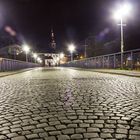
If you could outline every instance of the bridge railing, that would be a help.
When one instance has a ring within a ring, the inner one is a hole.
[[[28,68],[40,67],[39,66],[41,65],[34,63],[33,63],[22,61],[10,59],[4,58],[0,58],[0,71],[10,71],[14,70],[12,71],[17,70]]]
[[[72,61],[65,64],[63,64],[63,66],[72,67],[89,68],[121,68],[121,53],[119,52],[120,53],[115,53],[111,54],[98,56],[84,59],[80,60]],[[134,49],[136,50],[125,51],[123,54],[123,68],[128,69],[140,69],[140,49]]]

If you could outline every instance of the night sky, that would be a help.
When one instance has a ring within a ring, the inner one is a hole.
[[[51,28],[53,28],[55,33],[57,46],[58,50],[65,50],[69,42],[73,42],[77,44],[82,41],[87,37],[92,35],[97,37],[101,34],[105,32],[103,39],[107,42],[119,38],[119,33],[120,31],[116,21],[112,17],[112,12],[115,8],[116,4],[121,2],[124,0],[64,0],[0,0],[0,29],[3,30],[6,26],[10,26],[17,33],[14,37],[19,39],[22,42],[26,42],[38,50],[42,51],[46,51],[49,45],[50,41]],[[129,49],[139,48],[140,38],[140,0],[128,0],[133,6],[133,10],[132,14],[126,21],[127,25],[125,28],[125,37],[127,40],[126,46],[128,50]]]

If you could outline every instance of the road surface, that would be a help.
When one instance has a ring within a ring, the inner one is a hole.
[[[131,139],[140,140],[140,78],[138,78],[100,73],[66,68],[57,68],[43,69],[39,68],[34,70],[18,74],[0,78],[0,139],[23,140],[29,139],[42,140],[72,140],[76,139],[87,140],[129,140]]]

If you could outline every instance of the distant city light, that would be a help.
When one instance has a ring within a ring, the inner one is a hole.
[[[85,57],[81,55],[80,58],[81,59],[83,59]]]
[[[42,63],[44,61],[40,60],[39,63]]]
[[[27,53],[31,52],[30,51],[30,49],[28,45],[23,45],[23,51]]]
[[[75,46],[74,44],[70,44],[69,46],[68,44],[68,50],[70,51],[71,55],[71,61],[73,61],[73,52],[74,52],[76,47]]]
[[[58,57],[55,59],[58,61],[61,59]]]
[[[61,60],[64,56],[64,53],[60,53],[60,58]]]
[[[39,57],[37,57],[37,61],[38,63],[42,63],[43,62],[41,58]]]
[[[37,54],[35,53],[34,52],[33,56],[36,60],[37,57]]]
[[[23,46],[23,50],[26,54],[26,62],[28,62],[28,56],[27,55],[30,51],[30,47],[28,45],[24,44]]]
[[[42,59],[39,57],[38,56],[37,61],[40,61]]]
[[[68,49],[71,53],[75,51],[75,47],[74,44],[70,44],[68,47]]]

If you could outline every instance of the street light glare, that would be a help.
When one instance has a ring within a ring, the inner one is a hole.
[[[39,63],[42,63],[44,61],[40,60]]]
[[[37,57],[37,54],[35,53],[34,52],[33,56],[36,60]]]
[[[68,47],[69,51],[72,53],[75,49],[75,48],[74,44],[70,44]]]
[[[130,13],[132,9],[132,5],[131,5],[128,3],[124,5],[123,8],[125,10],[122,11],[125,16],[126,14],[126,16]]]
[[[129,3],[125,3],[125,4],[119,6],[119,7],[114,13],[114,18],[118,20],[122,19],[126,17],[130,14],[132,7]]]
[[[26,51],[24,52],[29,53],[30,49],[28,45],[24,45],[23,47],[23,51]]]
[[[60,53],[60,58],[62,59],[64,57],[64,53]]]
[[[37,61],[40,61],[42,59],[39,57],[38,56]]]

